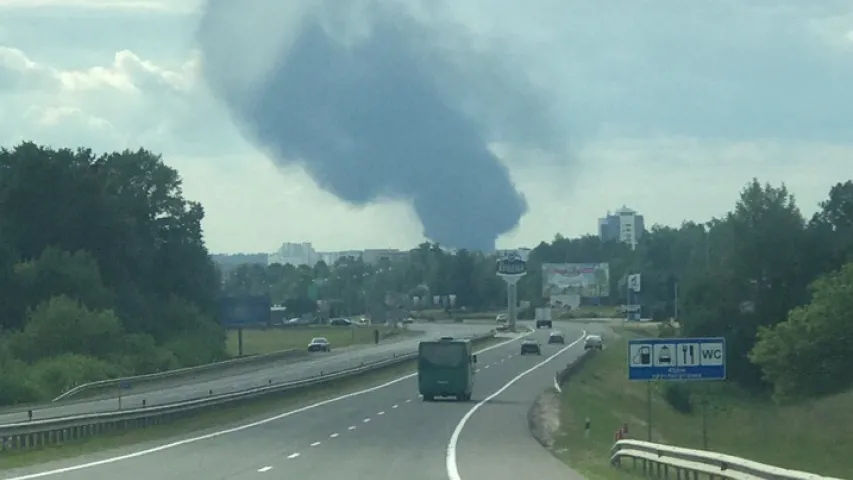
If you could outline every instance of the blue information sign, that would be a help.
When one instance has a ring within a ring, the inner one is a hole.
[[[705,380],[724,380],[726,376],[725,353],[726,355],[725,338],[662,338],[629,340],[628,349],[628,364],[629,380],[653,380],[676,381]]]
[[[220,315],[222,324],[227,328],[231,327],[235,328],[244,326],[268,324],[271,317],[271,302],[269,296],[242,296],[238,297],[226,297],[221,299],[220,304]]]

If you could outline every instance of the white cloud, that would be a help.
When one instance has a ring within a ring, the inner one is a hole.
[[[55,7],[66,8],[77,8],[99,10],[121,10],[167,12],[187,12],[194,11],[201,2],[193,0],[4,0],[0,5],[0,9],[34,9]]]
[[[518,149],[501,149],[501,154],[532,208],[517,230],[503,237],[500,245],[534,244],[557,233],[574,234],[594,231],[597,217],[625,203],[645,214],[648,223],[676,224],[686,218],[701,220],[727,212],[750,177],[788,185],[808,214],[833,183],[851,177],[853,161],[853,94],[853,7],[843,1],[735,1],[662,2],[539,0],[535,8],[507,0],[456,0],[428,4],[438,26],[458,22],[478,36],[479,49],[500,51],[548,92],[553,110],[562,113],[571,150],[558,159]],[[301,169],[280,170],[247,142],[198,78],[201,59],[191,51],[197,1],[4,0],[0,9],[10,20],[0,20],[0,142],[5,146],[26,139],[54,145],[89,145],[101,151],[143,145],[160,152],[185,178],[187,196],[202,201],[207,210],[206,237],[215,251],[271,250],[283,241],[312,241],[323,249],[412,245],[420,239],[420,228],[409,206],[388,202],[356,210],[322,192]],[[88,26],[103,25],[103,34],[70,35],[61,12],[71,12]],[[38,37],[20,27],[22,17],[38,24]]]

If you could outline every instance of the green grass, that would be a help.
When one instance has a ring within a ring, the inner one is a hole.
[[[583,306],[573,309],[567,312],[558,313],[555,309],[554,318],[558,320],[568,320],[588,318],[620,318],[624,317],[624,314],[620,313],[617,307],[609,306]]]
[[[690,414],[677,413],[663,398],[664,384],[654,384],[652,391],[652,441],[697,449],[703,449],[702,398],[708,398],[707,419],[708,450],[730,454],[777,466],[844,478],[853,478],[853,392],[811,402],[806,405],[780,407],[766,399],[747,394],[729,383],[715,383],[691,384],[694,412]],[[627,478],[631,476],[610,466],[608,457],[616,429],[626,421],[629,425],[629,438],[647,440],[647,385],[643,382],[628,382],[626,360],[627,339],[638,333],[619,329],[619,337],[610,339],[605,350],[587,363],[565,386],[561,399],[561,431],[557,436],[554,448],[557,456],[590,480]],[[591,434],[588,439],[583,436],[583,424],[586,417],[591,419]]]
[[[404,329],[395,329],[384,326],[364,326],[348,327],[323,326],[319,327],[302,327],[255,329],[243,329],[243,355],[265,354],[288,349],[305,349],[313,337],[327,337],[333,349],[356,344],[368,344],[374,342],[374,330],[378,329],[383,339],[398,335],[405,336],[412,336],[418,333]],[[239,354],[237,331],[229,331],[226,345],[228,353],[235,357]]]
[[[72,458],[105,450],[161,440],[208,430],[214,428],[223,428],[264,418],[348,393],[379,385],[414,372],[416,367],[416,361],[412,361],[352,378],[329,382],[321,386],[260,398],[238,405],[224,406],[170,422],[141,429],[120,430],[59,445],[52,445],[25,450],[0,452],[0,471],[63,459]],[[477,350],[506,341],[507,338],[487,338],[475,343]],[[418,392],[413,390],[413,396]]]

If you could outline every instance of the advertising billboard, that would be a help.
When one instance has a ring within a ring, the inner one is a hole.
[[[547,298],[558,297],[574,297],[593,298],[608,297],[610,292],[609,263],[566,263],[556,264],[550,263],[542,265],[543,291],[543,296]]]
[[[271,319],[271,302],[269,296],[236,296],[234,297],[225,297],[220,300],[220,317],[222,324],[225,328],[238,328],[253,325],[261,325],[268,324]]]

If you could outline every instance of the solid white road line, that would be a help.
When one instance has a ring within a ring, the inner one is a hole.
[[[403,376],[380,385],[325,400],[257,421],[218,431],[199,436],[184,439],[127,454],[116,456],[56,469],[8,478],[4,480],[27,480],[56,475],[118,462],[156,453],[178,447],[260,426],[311,410],[315,408],[350,398],[378,391],[398,383],[417,376],[417,372]],[[531,330],[526,333],[512,337],[506,341],[484,348],[476,352],[477,354],[508,345],[536,332]]]
[[[559,393],[562,393],[561,386],[560,386],[556,375],[555,374],[554,381],[554,386],[555,390]]]
[[[548,363],[582,341],[586,335],[586,331],[576,340],[555,353],[512,379],[496,391],[472,407],[462,418],[456,426],[447,445],[446,456],[446,469],[449,480],[462,480],[458,470],[457,459],[457,445],[461,434],[466,424],[478,409],[483,405],[505,391],[511,386],[522,378]]]

